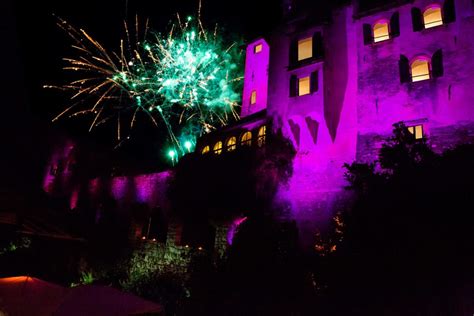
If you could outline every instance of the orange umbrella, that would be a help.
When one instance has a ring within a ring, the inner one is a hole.
[[[0,311],[4,311],[10,316],[22,316],[26,315],[49,316],[55,312],[62,301],[67,289],[61,286],[34,278],[26,276],[19,276],[0,279]]]

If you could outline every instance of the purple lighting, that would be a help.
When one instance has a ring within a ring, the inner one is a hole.
[[[238,232],[238,229],[241,224],[247,220],[247,217],[242,217],[244,218],[238,218],[234,220],[229,229],[227,235],[227,241],[229,245],[232,245],[235,234]]]
[[[260,39],[248,45],[246,52],[245,77],[242,104],[241,117],[244,117],[260,111],[267,107],[268,85],[268,71],[270,56],[270,47],[264,39]]]

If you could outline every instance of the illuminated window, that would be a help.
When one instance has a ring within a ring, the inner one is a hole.
[[[259,53],[261,52],[263,48],[262,44],[257,44],[259,45],[255,45],[254,48],[254,53]]]
[[[237,141],[236,137],[232,137],[228,139],[226,144],[227,150],[228,151],[230,152],[235,150],[236,148]]]
[[[256,104],[257,98],[257,93],[254,89],[254,91],[252,91],[250,100],[250,104],[252,105]]]
[[[310,78],[309,76],[307,77],[299,78],[298,81],[298,95],[301,96],[305,95],[310,94],[311,89],[310,88]]]
[[[383,21],[385,22],[380,22],[375,24],[373,27],[373,35],[374,41],[375,43],[387,40],[390,38],[389,31],[389,29],[388,22]]]
[[[223,143],[220,141],[218,142],[214,145],[213,150],[215,154],[220,155],[222,152]]]
[[[202,154],[206,154],[209,153],[210,149],[210,147],[209,146],[205,146],[202,150],[201,152]]]
[[[249,131],[248,131],[244,133],[241,138],[241,145],[244,146],[251,146],[252,140],[252,133]]]
[[[260,147],[263,147],[261,146],[265,145],[266,139],[266,126],[264,125],[265,126],[261,126],[258,131],[257,145]]]
[[[423,125],[418,125],[414,126],[410,126],[408,127],[408,131],[415,136],[415,139],[423,139]]]
[[[313,42],[312,37],[308,37],[310,38],[303,39],[298,41],[298,61],[304,60],[313,57]]]
[[[411,68],[411,77],[413,82],[421,81],[430,79],[430,76],[429,61],[425,59],[417,59],[412,63]]]
[[[435,27],[443,24],[443,21],[441,9],[439,6],[432,6],[424,11],[423,14],[423,20],[425,29]]]

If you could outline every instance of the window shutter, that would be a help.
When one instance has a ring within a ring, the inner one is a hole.
[[[411,11],[413,28],[413,31],[418,32],[424,29],[424,25],[423,18],[421,11],[419,8],[414,7]]]
[[[391,38],[398,37],[400,34],[400,29],[399,14],[400,13],[396,12],[391,16],[390,21],[390,36]]]
[[[373,43],[373,37],[372,26],[369,24],[364,24],[363,27],[364,45],[368,45]]]
[[[315,71],[311,73],[310,80],[310,92],[312,93],[317,92],[319,87],[318,76],[318,71]]]
[[[407,57],[403,55],[400,55],[399,65],[400,75],[400,82],[403,83],[409,82],[411,81],[409,65],[409,61]]]
[[[290,78],[290,97],[296,97],[298,93],[298,80],[296,76],[294,75],[293,74]]]
[[[451,23],[455,21],[456,19],[455,9],[454,0],[445,0],[442,11],[443,13],[443,22],[446,23]]]
[[[434,78],[443,76],[444,73],[443,60],[442,50],[440,49],[433,54],[432,59],[432,74]]]
[[[290,67],[296,64],[297,63],[298,49],[298,44],[297,40],[292,40],[290,44],[289,59],[289,65]]]
[[[322,36],[321,32],[316,32],[313,36],[312,44],[313,46],[313,54],[314,58],[318,59],[322,59],[324,56],[324,48],[323,43]]]

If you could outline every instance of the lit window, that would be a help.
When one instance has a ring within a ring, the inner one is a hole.
[[[265,145],[266,139],[266,126],[264,125],[265,126],[261,126],[258,131],[257,145],[260,147],[263,147],[261,146]]]
[[[255,45],[254,49],[254,53],[259,53],[261,52],[263,48],[262,44],[257,44],[259,45]]]
[[[414,82],[426,80],[430,79],[430,75],[429,64],[428,60],[424,59],[417,59],[412,63],[411,68],[411,73],[412,81]]]
[[[310,78],[309,76],[307,77],[299,78],[298,81],[298,95],[301,96],[305,95],[310,94]]]
[[[257,98],[257,93],[254,89],[254,91],[252,91],[251,95],[250,104],[252,105],[256,104]]]
[[[205,146],[202,150],[201,152],[202,154],[206,154],[209,153],[210,149],[210,147],[209,146]]]
[[[303,39],[298,41],[298,61],[304,60],[313,57],[313,46],[312,39],[310,36],[309,38]]]
[[[232,137],[228,139],[226,144],[227,150],[227,151],[231,152],[229,151],[234,151],[236,149],[236,145],[237,141],[236,137]]]
[[[425,29],[435,27],[443,24],[443,22],[441,8],[436,6],[435,7],[431,7],[424,11],[423,16],[424,25]]]
[[[375,43],[387,40],[390,39],[388,22],[378,22],[380,23],[376,23],[373,28],[373,35],[374,41]]]
[[[252,140],[252,133],[249,131],[248,131],[244,133],[241,138],[241,145],[244,146],[251,146]]]
[[[415,126],[410,126],[408,127],[408,131],[415,136],[415,139],[422,139],[423,137],[423,125],[417,125]]]
[[[220,155],[222,152],[223,143],[220,141],[218,142],[214,145],[213,150],[215,154]]]

